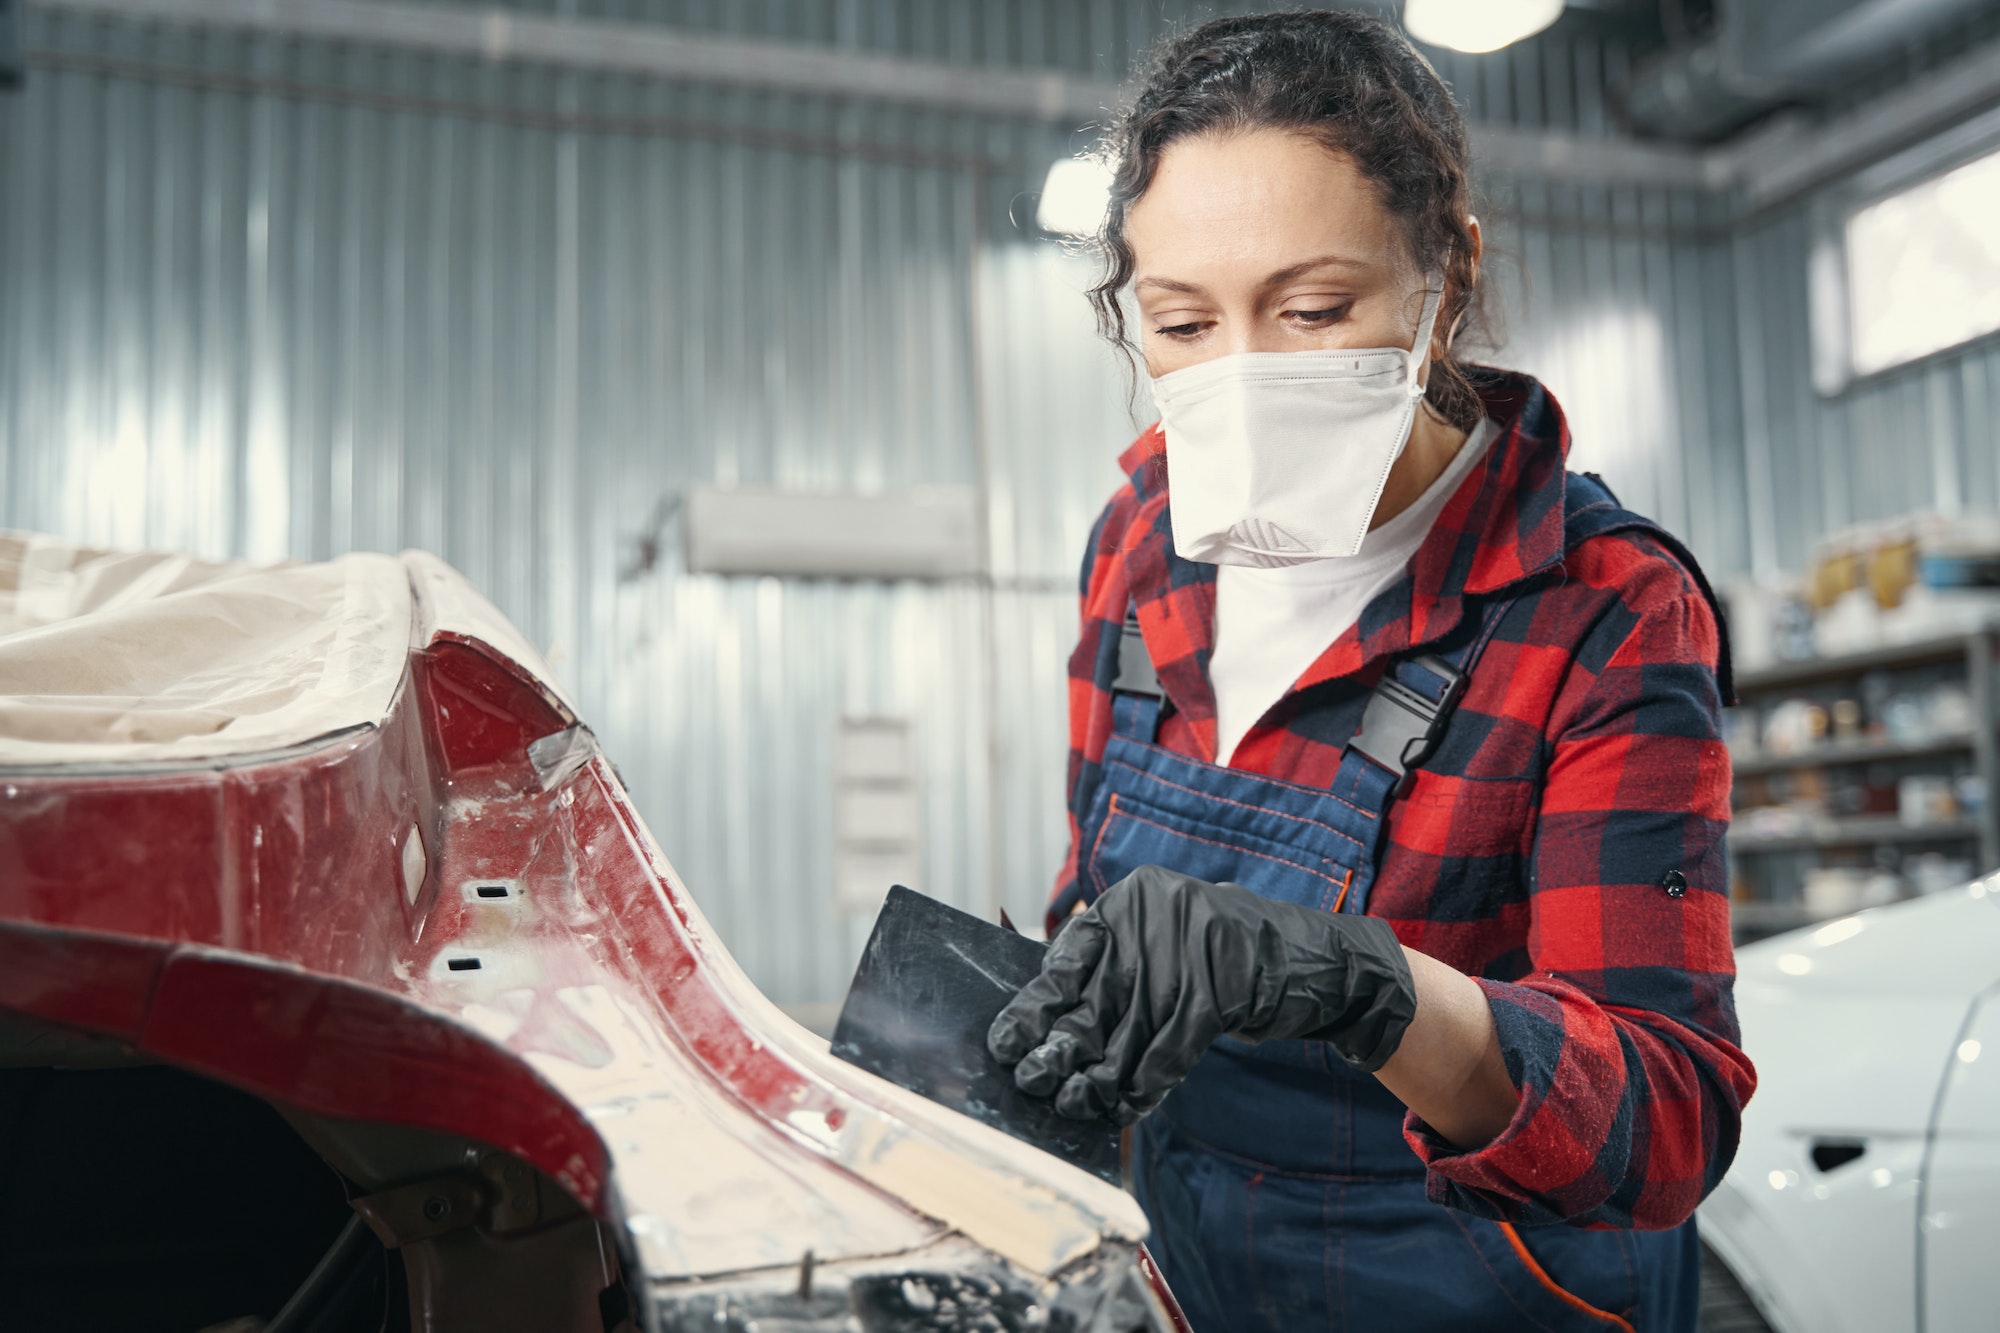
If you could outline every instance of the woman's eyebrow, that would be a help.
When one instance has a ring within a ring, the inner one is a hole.
[[[1332,267],[1360,271],[1365,271],[1373,266],[1363,260],[1337,255],[1325,255],[1301,261],[1276,271],[1266,277],[1260,285],[1267,289],[1296,279],[1319,269]],[[1155,290],[1199,296],[1207,295],[1207,289],[1199,284],[1162,276],[1147,275],[1136,280],[1133,291]]]
[[[1134,293],[1147,289],[1155,289],[1191,295],[1206,295],[1206,289],[1198,284],[1165,277],[1147,276],[1139,279],[1134,285]]]
[[[1266,278],[1262,285],[1267,288],[1277,286],[1306,275],[1318,269],[1332,267],[1354,270],[1366,270],[1373,266],[1362,260],[1338,255],[1326,255],[1299,262],[1276,271]]]

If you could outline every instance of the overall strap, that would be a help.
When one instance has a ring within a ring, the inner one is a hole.
[[[1518,595],[1486,603],[1478,635],[1454,651],[1438,654],[1419,654],[1393,662],[1374,689],[1361,725],[1347,747],[1393,775],[1389,800],[1407,790],[1414,770],[1429,758],[1440,741],[1470,673],[1509,608]],[[1619,507],[1615,496],[1596,474],[1566,475],[1564,551],[1568,551],[1593,535],[1640,528],[1661,539],[1702,578],[1699,570],[1677,541],[1651,521]]]
[[[1408,788],[1414,770],[1430,758],[1441,741],[1468,678],[1496,629],[1525,590],[1484,605],[1479,633],[1453,652],[1416,655],[1393,662],[1378,682],[1366,706],[1362,722],[1343,753],[1333,790],[1358,819],[1372,826],[1374,855],[1379,856],[1381,830],[1389,806]],[[1718,685],[1724,705],[1735,703],[1726,621],[1720,605],[1698,564],[1680,541],[1651,520],[1622,508],[1608,486],[1595,474],[1569,474],[1565,477],[1565,552],[1596,535],[1642,530],[1672,553],[1692,576],[1713,609],[1719,635]],[[1371,864],[1342,903],[1343,911],[1364,912],[1373,869]]]
[[[1415,769],[1431,757],[1442,739],[1472,670],[1517,597],[1490,600],[1482,608],[1478,632],[1461,645],[1447,651],[1421,653],[1393,661],[1384,671],[1367,702],[1361,722],[1344,750],[1331,792],[1365,828],[1371,863],[1379,852],[1381,833],[1389,807],[1409,786]],[[1374,868],[1372,864],[1356,875],[1338,910],[1364,913]]]
[[[1152,745],[1156,738],[1164,694],[1143,638],[1135,606],[1128,606],[1128,613],[1121,629],[1117,655],[1117,670],[1111,686],[1114,734]]]
[[[1727,616],[1698,562],[1682,542],[1653,521],[1623,508],[1610,488],[1595,473],[1573,473],[1566,475],[1565,506],[1565,550],[1572,550],[1590,537],[1620,531],[1642,531],[1667,549],[1691,576],[1711,607],[1718,633],[1717,681],[1722,704],[1732,707],[1737,701],[1733,685],[1733,671]]]

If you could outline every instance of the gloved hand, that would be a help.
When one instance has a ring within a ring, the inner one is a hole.
[[[1250,1040],[1313,1038],[1329,1040],[1354,1069],[1371,1073],[1391,1058],[1416,1011],[1415,989],[1407,961],[1387,922],[1265,899],[1235,884],[1213,884],[1156,866],[1143,866],[1066,924],[1048,950],[1042,970],[998,1015],[988,1033],[988,1049],[1000,1063],[1014,1065],[1016,1086],[1033,1095],[1054,1095],[1061,1115],[1131,1124],[1151,1111],[1188,1074],[1216,1038],[1226,1033]]]

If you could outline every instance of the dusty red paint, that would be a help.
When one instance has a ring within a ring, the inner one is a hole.
[[[533,741],[560,731],[569,723],[543,692],[526,678],[496,669],[493,657],[464,640],[441,639],[413,657],[416,673],[426,697],[428,730],[445,773],[454,776],[472,769],[518,763]]]
[[[762,1188],[819,1193],[830,1214],[776,1207],[770,1214],[839,1245],[858,1195],[836,1172],[876,1183],[845,1151],[915,1137],[952,1138],[912,1123],[864,1074],[830,1062],[775,1022],[710,938],[691,899],[665,868],[612,765],[586,743],[557,690],[474,633],[533,657],[517,635],[443,566],[420,558],[412,568],[419,633],[391,705],[377,723],[284,752],[174,768],[0,770],[0,1019],[19,1014],[99,1037],[317,1115],[418,1127],[477,1140],[532,1162],[609,1223],[628,1211],[641,1256],[662,1224],[700,1231],[673,1190],[689,1148],[675,1130],[619,1139],[627,1197],[591,1115],[614,1127],[639,1103],[729,1122],[717,1140],[756,1154]],[[856,1254],[924,1244],[940,1224],[893,1191],[884,1202],[912,1213],[908,1233],[868,1211]],[[710,1258],[719,1274],[746,1270],[738,1255],[790,1262],[789,1235],[746,1222]],[[744,1115],[714,1117],[717,1090]]]
[[[1142,1245],[1139,1251],[1140,1271],[1148,1285],[1160,1299],[1168,1314],[1176,1333],[1192,1333],[1191,1327],[1160,1270],[1147,1249]]]
[[[524,1058],[540,1048],[590,1058],[592,1034],[565,1020],[559,993],[583,986],[610,993],[678,1038],[730,1093],[771,1121],[804,1110],[841,1123],[840,1099],[753,1039],[716,989],[678,887],[651,864],[646,836],[616,775],[601,757],[546,791],[526,747],[572,723],[535,679],[478,644],[441,636],[416,653],[395,704],[379,726],[287,753],[207,768],[0,774],[0,1007],[122,1041],[135,1049],[320,1114],[415,1125],[479,1139],[535,1162],[603,1214],[610,1156],[594,1129]],[[450,974],[433,970],[442,953],[525,970],[535,1008],[503,1044],[464,1024]],[[497,937],[460,890],[480,878],[516,881],[526,902],[521,926]],[[404,892],[402,850],[412,828],[420,829],[428,871],[414,902]]]

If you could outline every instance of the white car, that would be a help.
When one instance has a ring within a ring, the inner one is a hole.
[[[1699,1211],[1699,1229],[1711,1252],[1704,1303],[1707,1327],[1799,1333],[1877,1333],[1905,1329],[1952,1333],[2000,1328],[2000,1002],[2000,874],[1963,888],[1839,919],[1742,948],[1736,994],[1746,1050],[1757,1065],[1760,1085],[1743,1118],[1741,1147],[1725,1179]],[[1724,1313],[1733,1295],[1740,1302],[1733,1321]]]

